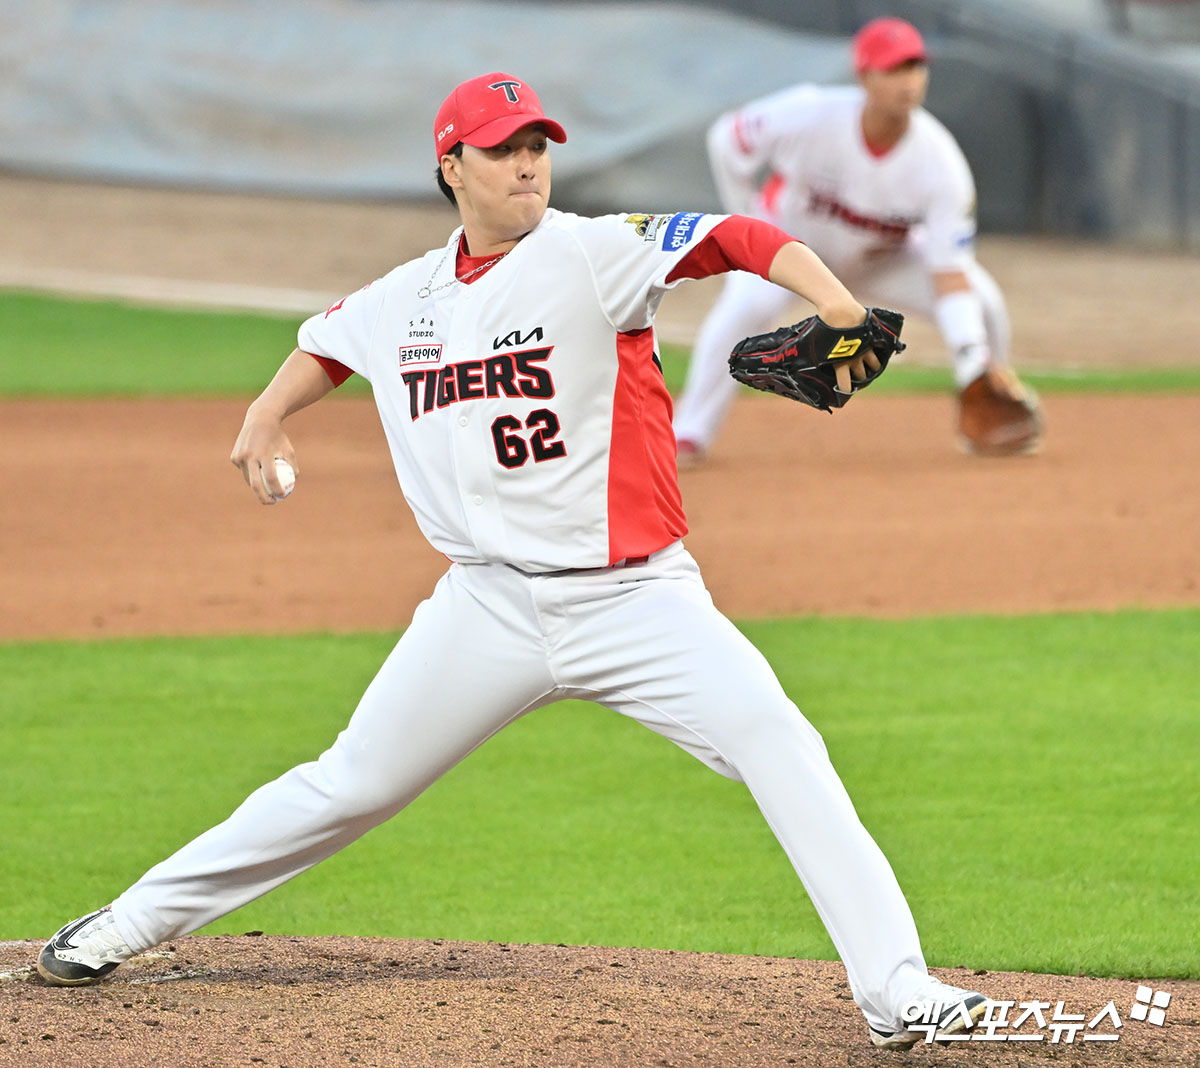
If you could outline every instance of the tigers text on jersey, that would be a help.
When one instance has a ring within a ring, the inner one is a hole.
[[[299,349],[337,361],[371,381],[400,484],[422,531],[434,547],[456,562],[500,561],[533,572],[604,566],[661,549],[687,532],[677,481],[670,401],[658,361],[651,319],[664,293],[681,279],[666,278],[682,259],[725,216],[690,213],[585,218],[548,209],[540,224],[490,269],[467,284],[452,281],[460,231],[446,245],[404,265],[301,325]]]
[[[710,131],[709,148],[715,178],[727,210],[754,213],[771,220],[812,246],[836,274],[859,260],[894,248],[918,230],[921,254],[931,271],[963,270],[973,259],[975,190],[969,166],[950,132],[923,108],[914,109],[907,132],[895,146],[880,156],[872,153],[864,141],[861,122],[865,92],[859,87],[800,85],[756,101],[719,120]],[[756,205],[755,198],[764,170],[771,174]]]

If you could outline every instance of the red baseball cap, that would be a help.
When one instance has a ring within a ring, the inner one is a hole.
[[[870,21],[861,28],[853,39],[853,59],[856,72],[860,74],[868,70],[891,70],[903,63],[912,60],[925,61],[927,57],[924,42],[919,32],[911,23],[897,17],[885,17]]]
[[[441,105],[434,122],[435,150],[438,160],[458,142],[482,148],[498,145],[520,128],[533,123],[543,123],[550,139],[559,143],[565,142],[566,134],[562,126],[544,116],[539,98],[527,84],[508,74],[493,72],[466,81],[457,86]]]

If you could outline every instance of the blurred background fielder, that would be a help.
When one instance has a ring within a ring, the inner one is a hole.
[[[853,58],[859,86],[800,85],[774,94],[721,117],[709,130],[708,147],[714,180],[726,211],[762,217],[809,244],[863,299],[933,318],[952,358],[958,402],[957,433],[961,448],[976,455],[1009,455],[1037,451],[1042,438],[1042,417],[1036,397],[1019,380],[1010,365],[1010,327],[1003,295],[993,279],[974,259],[975,189],[968,163],[950,132],[922,107],[929,80],[924,41],[915,27],[900,18],[880,18],[867,23],[853,39]],[[748,273],[730,273],[719,298],[699,328],[686,382],[674,419],[681,467],[702,463],[738,390],[727,369],[728,352],[743,337],[776,326],[791,305],[790,294]]]

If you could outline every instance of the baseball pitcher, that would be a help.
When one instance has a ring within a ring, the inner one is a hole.
[[[224,821],[152,868],[110,904],[65,926],[45,945],[37,967],[47,983],[92,983],[138,952],[202,927],[318,863],[396,813],[497,731],[526,713],[566,697],[599,702],[661,734],[724,776],[745,782],[802,880],[841,955],[875,1044],[903,1048],[923,1035],[908,1025],[936,1006],[936,1022],[947,1032],[969,1027],[986,1009],[983,995],[945,986],[928,975],[912,915],[886,859],[859,820],[817,733],[784,692],[764,658],[715,607],[682,540],[687,530],[677,479],[670,402],[655,349],[654,313],[665,292],[685,280],[735,269],[751,271],[814,303],[819,319],[737,353],[734,370],[836,405],[878,374],[898,344],[899,317],[882,309],[868,313],[811,250],[761,220],[685,212],[582,217],[550,209],[551,144],[567,137],[523,80],[497,71],[463,82],[446,98],[433,123],[438,182],[460,211],[462,225],[446,242],[303,322],[295,349],[248,411],[231,458],[263,505],[284,499],[277,458],[303,477],[284,422],[353,373],[370,379],[398,479],[424,535],[452,562],[364,693],[345,729],[324,753],[260,788]]]

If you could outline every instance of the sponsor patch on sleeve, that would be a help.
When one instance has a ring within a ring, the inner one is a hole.
[[[654,241],[660,228],[673,217],[668,215],[632,214],[627,216],[624,222],[634,227],[636,234],[648,243]]]
[[[663,233],[662,249],[667,252],[677,251],[687,245],[693,237],[699,220],[703,218],[705,213],[678,213],[669,218]]]

